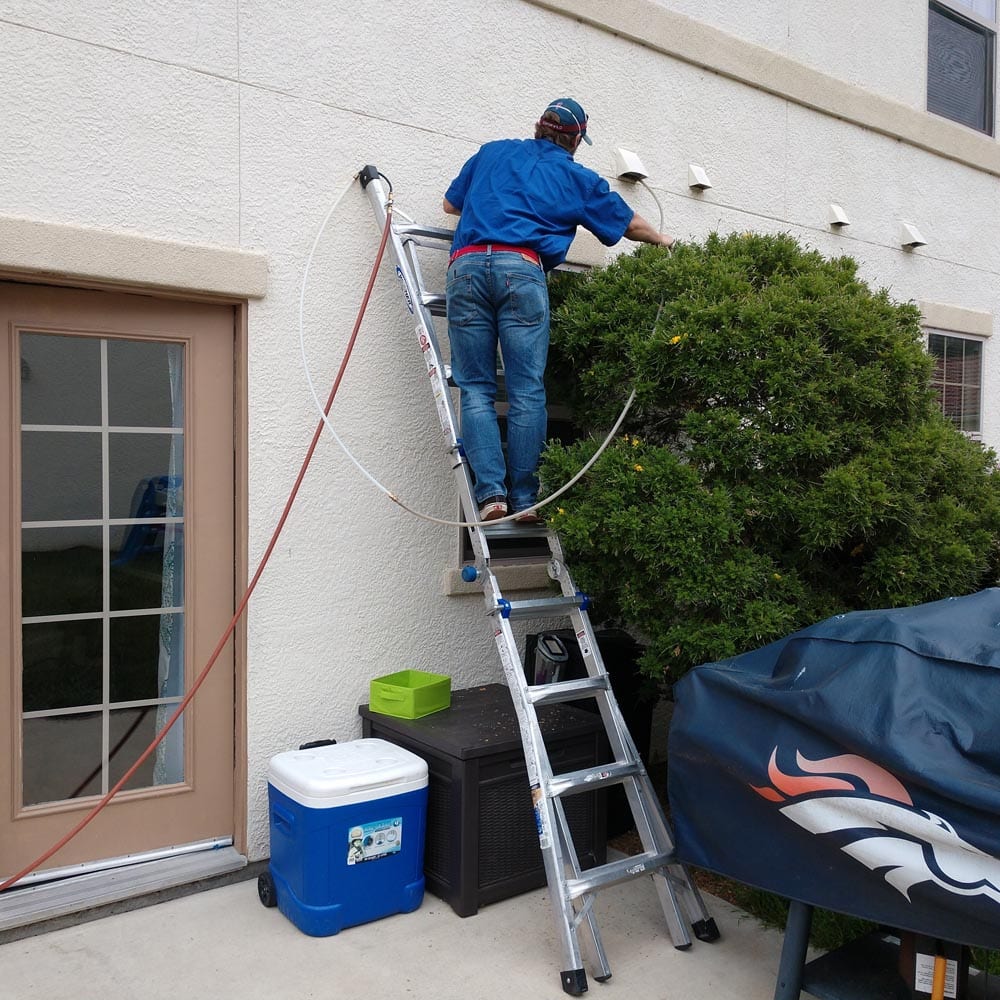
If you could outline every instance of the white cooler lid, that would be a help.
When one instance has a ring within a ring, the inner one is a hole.
[[[370,738],[309,749],[283,752],[271,758],[268,769],[268,782],[293,800],[309,807],[325,808],[388,797],[427,786],[427,762],[410,751],[381,739]]]

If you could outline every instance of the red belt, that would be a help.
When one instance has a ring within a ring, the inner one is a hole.
[[[474,253],[499,252],[510,252],[517,253],[530,260],[538,266],[542,266],[539,254],[533,250],[527,248],[498,244],[486,244],[482,245],[470,245],[462,248],[452,253],[450,258],[449,263],[466,254]]]

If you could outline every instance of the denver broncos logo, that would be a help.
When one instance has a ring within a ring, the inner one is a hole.
[[[780,813],[816,836],[846,830],[858,836],[840,849],[873,871],[883,871],[885,880],[909,901],[912,886],[929,881],[949,892],[963,896],[984,896],[1000,905],[1000,859],[987,854],[962,839],[945,819],[915,807],[907,790],[895,776],[878,765],[859,756],[849,754],[813,761],[795,752],[800,775],[785,774],[777,765],[777,747],[773,748],[768,767],[769,786],[750,786],[757,794],[774,803],[782,803]]]

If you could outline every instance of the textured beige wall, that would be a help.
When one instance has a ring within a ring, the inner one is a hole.
[[[764,2],[750,4],[579,0],[410,0],[363,6],[343,0],[206,0],[176,4],[8,0],[0,6],[0,235],[29,231],[49,242],[0,252],[0,267],[68,273],[248,296],[249,304],[249,518],[251,567],[264,549],[316,421],[299,354],[298,304],[306,256],[325,213],[347,188],[316,253],[305,300],[305,350],[324,398],[347,337],[379,238],[368,202],[351,178],[364,163],[375,163],[392,179],[399,209],[426,224],[444,225],[440,196],[466,157],[491,137],[526,135],[548,99],[571,93],[589,110],[595,146],[581,150],[580,161],[609,175],[615,146],[633,149],[647,166],[649,188],[620,186],[636,209],[682,238],[702,238],[711,231],[786,231],[826,254],[855,255],[866,278],[901,299],[971,311],[994,328],[1000,309],[1000,197],[996,142],[923,113],[924,26],[895,0],[895,21],[877,5]],[[457,687],[501,678],[480,596],[447,596],[443,583],[456,565],[457,531],[408,518],[363,480],[330,440],[325,440],[250,610],[248,630],[249,811],[251,856],[267,853],[265,770],[271,754],[318,736],[355,737],[370,678],[407,666],[447,672]],[[452,482],[413,332],[390,266],[385,266],[332,420],[340,433],[376,476],[418,508],[447,518],[455,509]],[[1000,444],[1000,364],[988,344],[986,440]],[[917,224],[929,245],[912,252],[899,247],[899,221]],[[704,165],[715,186],[699,195],[687,187],[691,162]],[[852,225],[835,232],[826,221],[831,200],[844,206]],[[583,240],[581,255],[602,260],[606,251]]]

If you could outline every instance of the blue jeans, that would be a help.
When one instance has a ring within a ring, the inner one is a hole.
[[[517,512],[535,504],[538,494],[537,464],[546,438],[547,420],[544,377],[549,341],[549,303],[545,276],[541,268],[514,251],[470,253],[457,258],[449,268],[447,282],[447,309],[453,378],[461,391],[461,421],[464,449],[475,476],[475,495],[478,503],[492,496],[507,496],[511,508]],[[502,351],[506,389],[509,402],[506,467],[503,454],[495,406],[497,391],[496,354],[498,342]],[[505,487],[505,471],[511,487]]]

